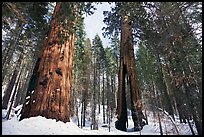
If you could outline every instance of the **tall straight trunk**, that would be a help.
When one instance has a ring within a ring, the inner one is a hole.
[[[148,120],[147,113],[146,109],[147,110],[145,107],[145,113],[144,111],[145,115],[146,123],[148,126]]]
[[[75,69],[76,71],[76,66],[74,63],[74,67],[72,71],[73,71],[73,81],[72,82],[73,84],[70,97],[71,99],[71,103],[70,108],[72,111],[70,113],[71,117],[75,115],[76,115],[76,109],[75,98],[76,98],[75,94],[76,90],[76,76]]]
[[[157,54],[157,58],[159,62],[158,70],[160,71],[161,86],[161,90],[163,95],[163,99],[162,97],[163,101],[161,102],[164,102],[164,106],[166,110],[167,110],[174,120],[175,120],[174,115],[173,107],[168,93],[167,91],[167,87],[165,83],[164,76],[162,69],[163,65],[162,67],[161,60],[159,54]]]
[[[25,84],[23,86],[21,92],[22,90],[22,94],[20,98],[20,99],[19,103],[20,102],[19,104],[23,104],[25,101],[25,99],[27,92],[26,92],[28,87],[30,76],[31,78],[32,72],[33,71],[28,71],[28,74],[26,79],[25,80]],[[31,67],[31,70],[33,70],[33,67]]]
[[[5,92],[5,96],[4,94],[2,108],[5,109],[6,109],[11,95],[13,90],[13,86],[14,87],[19,71],[18,73],[19,69],[19,68],[23,58],[23,53],[21,53],[19,58],[17,62],[17,64],[11,79],[8,86],[7,90]]]
[[[6,115],[6,119],[8,120],[13,106],[13,104],[15,100],[14,100],[17,90],[18,85],[19,87],[19,81],[22,73],[22,69],[21,68],[19,75],[17,79],[13,93],[11,97],[10,103],[11,101],[11,103],[9,107],[8,111]]]
[[[96,60],[94,56],[94,61],[95,59],[94,64],[94,74],[93,89],[93,105],[92,114],[92,118],[93,130],[97,130],[98,128],[97,129],[96,115],[96,83],[97,85],[96,80]]]
[[[83,105],[84,103],[83,108],[83,126],[85,126],[86,111],[87,103],[88,94],[89,84],[89,77],[90,73],[87,73],[85,74],[87,79],[84,81],[84,88],[85,88],[83,92],[83,97],[84,95],[83,100]],[[86,72],[89,72],[88,68],[87,68]]]
[[[77,59],[74,65],[73,74],[74,74],[73,79],[73,85],[75,86],[72,86],[73,88],[71,95],[71,104],[70,108],[72,109],[71,114],[71,116],[76,115],[77,117],[78,122],[78,126],[80,126],[79,118],[78,114],[78,110],[80,106],[80,103],[78,103],[79,94],[78,87],[77,88],[78,84],[77,81],[78,77],[77,73],[78,69],[77,63],[78,65],[78,61]],[[75,51],[76,56],[77,55],[77,51]]]
[[[108,123],[109,116],[110,106],[110,89],[109,78],[109,74],[106,74],[106,78],[107,88],[106,92],[107,90],[106,96],[107,96],[106,98],[107,100],[106,99],[107,103],[106,101],[107,106],[106,113],[107,117],[106,122]]]
[[[109,79],[110,79],[108,75],[107,78],[107,122],[109,130],[110,133],[110,122],[111,116],[110,118],[111,106],[111,90],[110,83]]]
[[[76,107],[77,105],[76,110],[76,114],[77,118],[78,128],[80,126],[79,117],[78,110],[79,112],[78,108],[79,109],[78,103],[76,103]]]
[[[3,109],[7,109],[8,104],[10,97],[12,93],[13,87],[15,83],[18,73],[17,69],[16,71],[15,69],[14,72],[8,86],[6,91],[5,92],[3,99],[2,108]]]
[[[77,18],[72,21],[66,14],[63,10],[62,6],[66,6],[61,2],[57,2],[55,8],[52,18],[50,28],[50,33],[47,39],[45,39],[43,48],[42,53],[39,58],[33,71],[33,74],[30,80],[27,96],[31,96],[24,104],[21,112],[21,116],[20,120],[31,117],[36,116],[43,116],[47,118],[51,118],[65,122],[70,122],[70,98],[71,90],[72,72],[73,56],[74,52],[75,30]],[[72,4],[72,10],[76,9],[77,7],[76,3],[64,3],[67,4]],[[63,21],[65,21],[66,25],[63,25]],[[66,27],[69,26],[69,28]]]
[[[85,122],[86,114],[86,101],[84,99],[83,105],[84,103],[83,108],[83,127],[85,127],[85,124],[86,120]]]
[[[17,107],[20,103],[20,99],[22,95],[22,92],[24,91],[21,90],[23,86],[23,84],[25,84],[23,80],[22,81],[22,77],[21,76],[21,81],[19,81],[19,84],[17,90],[16,99],[15,100],[14,107]]]
[[[16,97],[16,100],[14,106],[15,107],[24,103],[27,89],[29,82],[29,80],[32,74],[32,71],[36,62],[36,59],[33,59],[33,61],[34,63],[29,65],[29,67],[27,63],[23,65],[25,66],[23,67],[24,69],[21,80],[20,79],[21,85],[18,89]]]
[[[176,65],[177,69],[175,69],[173,68],[175,67],[170,65],[173,64],[173,60],[171,59],[169,59],[170,63],[168,65],[168,71],[170,75],[171,79],[174,82],[171,85],[172,91],[175,98],[176,104],[176,106],[178,111],[180,122],[181,123],[186,123],[186,112],[184,104],[186,104],[187,99],[187,95],[186,97],[184,93],[183,91],[184,91],[181,85],[179,84],[181,84],[180,82],[177,86],[177,79],[175,79],[175,76],[177,76],[182,73],[181,67],[178,67],[181,65],[179,64]]]
[[[19,79],[19,84],[17,89],[15,90],[17,90],[16,93],[17,91],[16,96],[14,106],[15,107],[19,105],[20,103],[20,99],[22,95],[23,91],[22,90],[23,84],[25,84],[25,83],[24,79],[23,81],[24,77],[27,77],[25,76],[24,76],[26,72],[26,68],[25,65],[27,64],[24,64],[21,70],[22,72],[21,77]]]
[[[81,125],[80,123],[82,129],[83,126],[83,116],[84,112],[83,114],[84,108],[84,100],[82,98],[81,106],[82,104],[81,111]]]
[[[104,71],[103,73],[103,92],[102,90],[103,93],[102,98],[103,112],[103,124],[105,124],[105,94],[104,85],[105,87],[104,82],[104,78],[105,80],[104,75]]]
[[[195,134],[193,130],[193,128],[189,120],[189,118],[187,118],[187,121],[190,129],[192,133],[192,135],[196,135]]]
[[[99,63],[98,76],[98,111],[100,115],[100,65]]]
[[[117,107],[118,121],[120,121],[121,117],[122,117],[123,111],[128,111],[121,108],[125,104],[122,104],[122,99],[123,99],[125,95],[123,97],[122,94],[125,91],[123,91],[125,84],[125,76],[127,75],[129,82],[130,86],[131,106],[132,116],[134,123],[134,127],[136,127],[136,128],[142,125],[142,114],[143,116],[141,105],[141,95],[139,90],[136,72],[135,57],[134,58],[133,40],[131,23],[128,18],[127,16],[123,17],[122,16],[121,29],[121,36],[120,55],[120,59],[119,78],[119,84]],[[125,123],[124,121],[127,121],[127,115],[123,122],[120,122],[116,123],[120,125],[124,128],[125,127]],[[125,109],[127,109],[127,106],[125,106]],[[122,129],[125,130],[127,130],[126,129]]]
[[[167,91],[169,95],[171,102],[173,110],[174,113],[177,114],[178,114],[178,109],[176,104],[176,100],[174,96],[173,95],[173,85],[171,83],[171,79],[170,75],[171,77],[169,65],[167,64],[165,65],[162,66],[162,71],[164,78],[163,76],[167,89]]]
[[[115,72],[114,71],[113,82],[113,109],[116,108],[116,97],[115,99],[116,91],[116,80],[115,82],[116,76]]]
[[[111,93],[110,98],[111,96],[110,105],[111,110],[110,108],[111,112],[110,115],[111,113],[110,117],[111,115],[111,121],[113,117],[113,111],[114,107],[113,103],[114,105],[114,93],[113,95],[114,91],[113,80],[113,75],[111,75]]]
[[[160,134],[163,135],[162,125],[161,124],[161,120],[159,112],[157,112],[158,119],[159,123]]]

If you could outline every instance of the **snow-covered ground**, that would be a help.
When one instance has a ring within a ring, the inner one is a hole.
[[[144,126],[142,131],[140,132],[136,132],[132,130],[133,126],[133,122],[130,115],[128,118],[128,125],[127,132],[121,131],[116,129],[114,125],[115,125],[116,118],[113,118],[112,122],[110,124],[110,133],[108,127],[102,127],[103,123],[102,124],[103,116],[101,112],[97,117],[98,121],[98,130],[91,130],[90,125],[90,120],[89,116],[86,120],[86,126],[82,128],[78,127],[77,124],[78,123],[76,117],[72,117],[70,122],[64,123],[60,121],[56,122],[56,120],[54,119],[47,119],[44,117],[40,116],[23,119],[22,121],[19,121],[16,114],[12,114],[12,118],[8,119],[10,120],[6,120],[3,118],[6,114],[6,110],[2,110],[2,135],[141,135],[160,135],[158,120],[157,118],[154,118],[152,112],[148,112],[148,120],[149,124]],[[171,122],[169,118],[164,115],[161,119],[162,124],[163,132],[164,135],[177,134],[177,133],[174,126]],[[178,128],[180,136],[181,135],[191,135],[191,132],[189,128],[188,124],[182,124],[176,121],[176,124]],[[194,130],[197,135],[196,129],[194,129]]]

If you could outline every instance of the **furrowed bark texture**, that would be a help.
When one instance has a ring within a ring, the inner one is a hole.
[[[125,94],[125,78],[127,78],[129,82],[129,86],[131,94],[130,93],[131,99],[131,105],[132,117],[134,122],[134,126],[137,127],[139,123],[141,126],[142,119],[143,113],[142,115],[141,101],[137,79],[136,70],[135,59],[134,54],[133,43],[132,30],[131,23],[126,16],[122,18],[121,29],[121,38],[120,55],[120,59],[119,78],[119,87],[117,101],[117,110],[118,120],[116,125],[117,127],[118,125],[121,130],[126,130],[125,126],[127,119],[127,110]]]
[[[30,81],[28,89],[27,97],[22,110],[20,119],[36,116],[43,116],[47,118],[51,118],[65,122],[70,122],[70,97],[71,87],[72,69],[74,48],[75,32],[71,34],[71,31],[62,24],[62,20],[68,20],[70,19],[63,16],[62,8],[63,2],[57,2],[52,18],[50,28],[50,32],[48,36],[49,37],[45,39],[44,44],[41,56],[39,58],[34,69],[33,74]],[[76,18],[72,23],[75,25],[76,23]]]

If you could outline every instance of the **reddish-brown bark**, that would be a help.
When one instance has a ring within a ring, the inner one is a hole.
[[[119,87],[117,99],[117,110],[116,112],[118,116],[118,123],[115,125],[120,127],[117,127],[122,130],[126,130],[126,125],[127,117],[126,113],[127,110],[125,94],[125,80],[127,76],[129,83],[129,84],[131,95],[130,93],[131,101],[131,107],[132,115],[135,127],[138,127],[138,124],[141,124],[142,120],[142,108],[137,104],[141,104],[139,87],[138,86],[136,71],[135,59],[134,54],[133,45],[133,41],[131,23],[126,16],[122,18],[121,31],[121,36],[120,55],[120,59],[119,78]]]
[[[27,103],[24,104],[22,111],[21,119],[29,117],[41,115],[47,118],[53,118],[60,121],[69,122],[70,120],[70,95],[71,85],[72,71],[73,57],[74,49],[75,33],[72,34],[68,29],[63,27],[60,17],[59,13],[62,14],[61,10],[62,2],[57,2],[52,18],[51,23],[50,33],[47,39],[45,39],[44,46],[38,65],[36,70],[32,73],[38,75],[36,82],[37,82],[37,86],[34,89],[34,94],[30,93],[30,98]],[[67,38],[65,39],[60,37],[61,34]],[[76,24],[76,18],[73,23]],[[33,91],[28,91],[31,92]]]

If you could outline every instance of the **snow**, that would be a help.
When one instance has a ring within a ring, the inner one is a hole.
[[[6,85],[2,85],[2,97],[3,99],[5,88],[6,90]]]
[[[28,100],[25,104],[27,105],[29,102]]]
[[[30,97],[31,96],[27,96],[26,99],[29,99]]]
[[[2,135],[141,135],[160,135],[159,125],[158,123],[158,119],[154,117],[153,116],[152,112],[148,111],[147,112],[148,118],[148,122],[149,124],[144,126],[142,131],[141,132],[137,132],[133,131],[133,123],[132,119],[130,115],[128,117],[128,125],[127,132],[121,131],[116,129],[115,126],[116,117],[115,116],[110,124],[110,133],[109,130],[109,126],[107,123],[103,124],[103,117],[102,112],[96,117],[98,121],[98,130],[91,130],[90,123],[91,125],[91,119],[87,115],[86,120],[86,126],[82,128],[77,126],[77,118],[78,117],[74,116],[70,119],[70,122],[66,122],[66,123],[59,121],[55,122],[57,121],[54,119],[48,119],[44,117],[40,116],[28,118],[22,119],[24,120],[19,121],[17,115],[19,114],[14,114],[14,110],[19,110],[19,108],[23,106],[22,105],[15,108],[13,108],[11,117],[9,120],[3,119],[6,115],[7,110],[2,109]],[[174,126],[169,118],[165,115],[161,113],[160,112],[162,125],[164,135],[177,134]],[[181,123],[177,122],[179,118],[175,118],[177,119],[176,123],[178,127],[180,136],[181,135],[191,135],[191,133],[188,124]],[[194,130],[197,135],[197,133],[195,127],[194,126]],[[87,113],[89,116],[91,112],[88,111]],[[80,114],[80,110],[79,113],[79,118],[81,118]],[[108,125],[104,127],[103,125]]]

